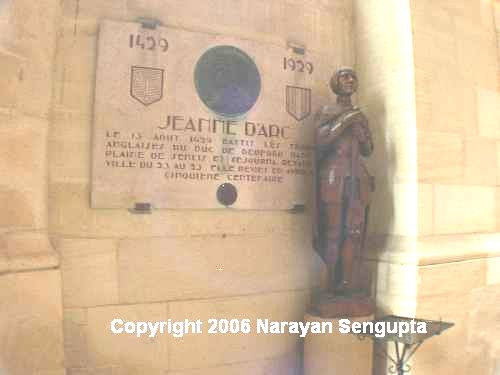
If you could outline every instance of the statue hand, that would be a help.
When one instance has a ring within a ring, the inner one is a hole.
[[[358,141],[362,143],[366,142],[367,138],[367,136],[363,128],[360,124],[355,124],[353,127],[352,131],[354,136]]]

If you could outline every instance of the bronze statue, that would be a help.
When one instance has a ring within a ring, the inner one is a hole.
[[[361,156],[367,157],[373,152],[373,143],[367,119],[361,111],[351,103],[351,95],[356,92],[358,84],[356,73],[351,68],[343,68],[336,72],[330,82],[331,89],[337,96],[336,104],[324,106],[317,115],[316,144],[316,176],[317,190],[316,203],[317,207],[315,246],[327,265],[329,278],[328,289],[323,295],[321,305],[327,308],[321,316],[330,317],[343,313],[351,316],[366,310],[371,303],[366,299],[368,292],[362,290],[361,264],[365,237],[370,194],[374,189],[373,180],[362,163]],[[354,302],[357,297],[362,299],[361,307]]]

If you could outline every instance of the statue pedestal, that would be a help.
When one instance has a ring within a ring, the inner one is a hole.
[[[305,322],[332,322],[333,326],[333,333],[315,334],[310,333],[305,337],[304,348],[304,375],[372,375],[372,368],[373,342],[369,339],[359,340],[356,335],[350,334],[343,334],[338,331],[340,318],[325,319],[311,314],[306,314],[304,318]],[[357,321],[369,321],[373,319],[372,315],[364,317],[348,318],[351,323]]]

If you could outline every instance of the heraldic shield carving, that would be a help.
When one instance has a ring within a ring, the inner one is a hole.
[[[286,86],[286,109],[288,113],[298,121],[302,120],[309,116],[311,112],[311,89],[304,88],[293,86]]]
[[[135,99],[144,105],[147,106],[161,100],[163,93],[164,70],[155,68],[146,67],[132,66],[131,68],[130,91],[130,95]]]

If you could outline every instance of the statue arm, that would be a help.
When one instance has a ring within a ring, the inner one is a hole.
[[[331,123],[328,122],[324,124],[319,126],[316,133],[316,144],[321,147],[322,146],[327,146],[333,142],[338,136],[338,134],[331,131],[332,127]]]
[[[360,151],[363,157],[369,157],[372,153],[374,148],[371,131],[370,131],[366,117],[363,115],[360,121],[356,124],[355,129],[355,133],[356,137],[360,143]]]
[[[333,117],[326,121],[321,124],[318,128],[316,134],[316,144],[320,146],[326,146],[332,143],[343,133],[345,129],[353,124],[349,121],[348,121],[343,117],[339,119],[337,116],[337,118]]]

